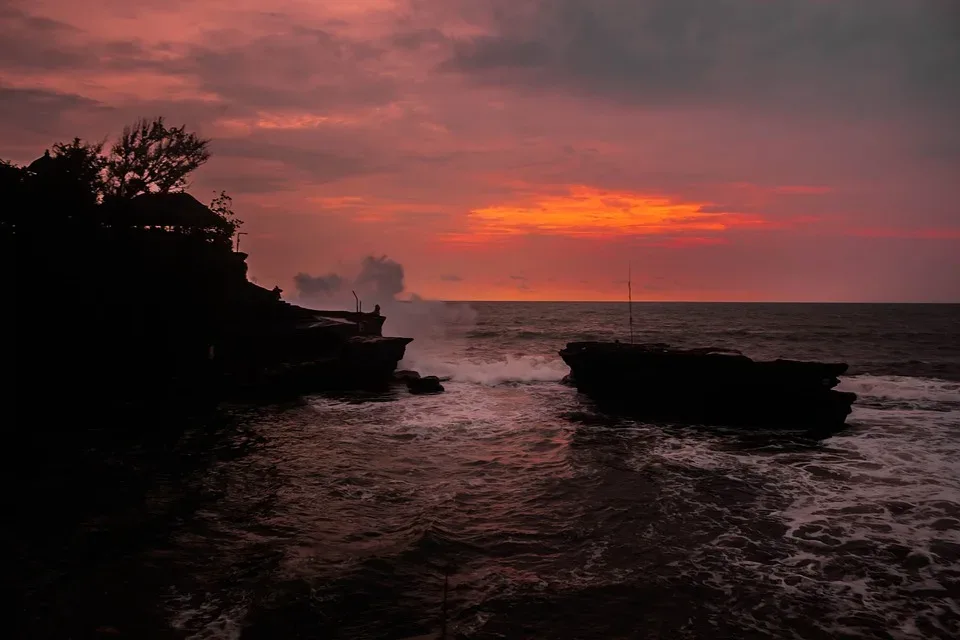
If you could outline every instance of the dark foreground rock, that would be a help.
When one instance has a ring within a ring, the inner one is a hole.
[[[437,376],[427,376],[422,378],[410,379],[406,382],[409,391],[414,394],[418,394],[439,393],[444,391],[444,388]]]
[[[5,205],[0,220],[0,254],[10,261],[6,272],[24,275],[12,289],[15,322],[10,331],[18,399],[28,406],[46,407],[55,393],[54,416],[43,411],[29,412],[30,424],[47,429],[80,429],[105,415],[132,416],[166,412],[172,416],[209,410],[225,398],[246,400],[260,391],[290,393],[324,389],[387,387],[410,339],[382,337],[383,317],[375,305],[373,313],[361,313],[363,300],[356,299],[356,312],[308,309],[283,302],[280,287],[264,288],[247,279],[247,255],[239,250],[238,224],[223,193],[208,207],[189,194],[145,183],[115,192],[100,170],[98,147],[81,145],[79,138],[73,146],[57,147],[23,168],[0,161],[0,194]],[[56,283],[56,295],[51,295],[49,283]]]
[[[593,399],[602,409],[633,414],[639,417],[691,423],[767,427],[835,428],[843,425],[856,398],[855,394],[832,390],[847,368],[847,364],[778,360],[761,363],[739,353],[709,348],[684,350],[661,344],[630,344],[575,341],[559,352],[572,371],[567,381]]]
[[[412,380],[419,380],[421,376],[418,371],[408,370],[399,370],[394,373],[394,380],[405,384]]]
[[[44,279],[57,278],[63,289],[50,301],[32,293],[38,287],[27,287],[17,305],[23,335],[15,342],[31,346],[17,362],[17,376],[28,403],[40,403],[51,388],[63,388],[65,414],[136,413],[136,409],[163,410],[177,415],[212,408],[223,400],[259,400],[261,396],[290,395],[328,389],[376,388],[388,385],[410,339],[381,336],[385,317],[377,313],[309,309],[283,302],[280,290],[261,287],[247,279],[247,254],[234,250],[229,239],[208,231],[210,210],[186,194],[140,196],[131,201],[68,211],[74,221],[61,232],[18,236],[22,272],[35,272]],[[40,340],[27,339],[29,329],[44,337]],[[67,424],[62,420],[44,420],[48,425]],[[199,227],[186,224],[195,218]]]
[[[386,388],[390,383],[397,364],[403,357],[406,346],[412,339],[375,336],[357,336],[349,339],[325,353],[311,355],[296,359],[276,361],[266,366],[255,365],[252,370],[235,372],[226,377],[225,397],[238,400],[259,395],[285,395],[330,390],[374,390]]]

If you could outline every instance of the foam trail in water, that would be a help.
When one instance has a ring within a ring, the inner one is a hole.
[[[639,470],[651,468],[651,460],[681,471],[703,470],[717,482],[731,482],[757,506],[743,511],[730,506],[735,493],[715,493],[692,483],[665,483],[658,497],[662,506],[675,500],[681,514],[707,508],[722,528],[716,542],[690,551],[693,575],[712,575],[716,583],[733,575],[772,586],[785,595],[783,609],[791,615],[808,615],[800,601],[831,603],[812,622],[824,637],[877,637],[875,626],[886,626],[886,637],[908,640],[951,636],[946,623],[960,613],[949,591],[949,581],[956,564],[955,549],[960,548],[960,530],[956,525],[960,508],[960,396],[957,382],[909,377],[864,375],[845,379],[842,388],[862,394],[853,410],[856,427],[840,433],[814,447],[774,446],[765,453],[730,446],[729,436],[658,438],[653,448],[640,451],[625,466]],[[756,525],[765,513],[787,529],[764,540]],[[749,551],[754,544],[782,557],[776,563],[758,562]]]
[[[854,391],[859,397],[854,407],[856,416],[857,409],[873,408],[885,410],[955,412],[960,408],[960,383],[937,379],[899,376],[881,376],[861,375],[843,379],[838,388],[844,391]]]
[[[173,594],[168,601],[172,614],[169,621],[173,629],[185,634],[186,640],[239,640],[242,634],[243,622],[248,612],[248,602],[245,600],[232,606],[221,608],[224,604],[215,598],[209,596],[202,598],[197,602],[188,594],[181,595]]]
[[[539,356],[507,356],[504,360],[479,362],[473,361],[451,362],[428,356],[411,355],[401,363],[399,367],[416,369],[425,375],[435,375],[449,378],[454,381],[493,385],[509,382],[537,382],[558,381],[569,372],[566,366],[555,358]]]
[[[838,388],[844,391],[852,391],[865,398],[897,400],[920,400],[940,402],[953,402],[960,403],[960,383],[930,378],[920,378],[901,376],[883,376],[859,375],[843,379]]]

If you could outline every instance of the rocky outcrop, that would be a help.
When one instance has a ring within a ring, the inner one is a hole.
[[[377,314],[307,309],[281,301],[279,290],[260,287],[247,279],[246,254],[234,250],[222,219],[189,195],[181,194],[146,194],[130,200],[85,206],[61,199],[36,205],[48,220],[44,226],[18,233],[18,272],[29,273],[44,285],[18,288],[17,307],[24,336],[16,342],[29,346],[29,356],[18,363],[18,378],[27,397],[43,397],[52,381],[51,370],[68,383],[63,406],[74,406],[81,402],[96,408],[119,405],[140,407],[209,406],[224,397],[239,398],[258,389],[310,391],[314,389],[368,387],[387,384],[410,339],[381,337],[385,318]]]
[[[421,376],[417,371],[409,370],[399,370],[394,373],[394,380],[400,383],[407,384],[411,381],[419,380]]]
[[[226,382],[225,397],[238,400],[265,395],[286,395],[333,390],[378,390],[386,388],[393,379],[393,373],[404,354],[406,345],[413,339],[375,336],[361,336],[348,339],[341,345],[332,347],[326,354],[315,353],[309,356],[297,358],[277,359],[271,362],[254,363],[250,368],[236,367],[227,371],[224,377]]]
[[[833,390],[847,368],[847,364],[778,360],[759,363],[739,353],[717,349],[677,349],[661,344],[631,344],[591,342],[569,343],[559,354],[571,369],[570,382],[604,408],[659,420],[740,426],[829,428],[843,425],[856,398],[855,394]]]
[[[440,393],[445,390],[439,377],[435,376],[421,376],[419,372],[411,370],[401,370],[395,372],[393,377],[394,381],[405,385],[410,393],[415,394],[427,394]]]
[[[224,335],[219,343],[213,347],[218,368],[222,371],[231,397],[236,397],[255,390],[290,390],[300,392],[339,389],[374,389],[387,387],[412,338],[380,336],[383,317],[343,312],[327,312],[296,307],[286,310],[272,322],[251,323],[235,327],[236,331]]]
[[[444,388],[437,376],[427,376],[422,378],[408,379],[407,384],[408,390],[414,394],[425,394],[440,393],[444,391]]]

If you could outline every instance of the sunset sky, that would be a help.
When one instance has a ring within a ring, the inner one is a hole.
[[[635,300],[700,300],[960,301],[960,3],[950,0],[170,0],[0,0],[0,158],[26,163],[56,141],[78,136],[100,140],[140,116],[164,115],[211,138],[214,157],[197,175],[190,192],[209,202],[215,188],[228,190],[249,235],[242,237],[252,278],[295,295],[296,274],[355,276],[363,257],[387,255],[404,267],[406,292],[437,299],[622,300],[630,263]]]

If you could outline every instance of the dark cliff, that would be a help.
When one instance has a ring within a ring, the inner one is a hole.
[[[12,332],[20,403],[42,403],[44,398],[57,398],[46,404],[60,413],[111,406],[149,406],[159,409],[185,404],[208,403],[258,385],[291,382],[320,387],[374,384],[391,373],[408,340],[380,338],[383,317],[366,314],[314,311],[282,302],[278,294],[247,281],[246,255],[232,250],[232,227],[189,194],[144,194],[132,199],[95,202],[43,183],[41,177],[24,172],[15,180],[5,179],[2,196],[10,207],[3,221],[3,241],[12,265],[17,290]],[[358,347],[356,337],[373,338]]]

